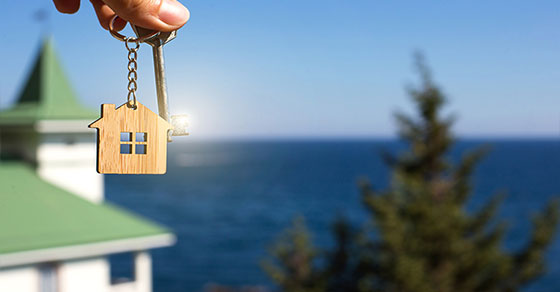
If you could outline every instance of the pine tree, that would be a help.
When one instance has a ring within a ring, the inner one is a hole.
[[[416,55],[416,64],[421,80],[420,87],[408,90],[418,112],[417,118],[398,113],[396,117],[402,139],[408,146],[408,151],[398,156],[384,155],[392,171],[392,179],[387,190],[376,192],[369,183],[361,183],[363,202],[370,215],[369,222],[357,233],[345,221],[339,221],[334,229],[337,245],[334,250],[321,253],[321,257],[310,258],[306,266],[316,269],[308,273],[315,278],[291,278],[295,282],[308,283],[318,281],[321,291],[446,292],[496,291],[519,291],[523,286],[542,275],[545,267],[544,253],[555,232],[558,220],[558,202],[551,202],[533,221],[533,228],[524,247],[516,252],[504,249],[503,240],[506,229],[504,222],[497,222],[495,214],[504,196],[495,195],[478,212],[467,212],[464,208],[472,193],[470,178],[474,168],[486,151],[481,149],[466,153],[460,161],[454,163],[447,158],[454,141],[450,129],[453,123],[452,117],[441,117],[441,111],[446,99],[434,83],[421,55]],[[287,279],[291,275],[281,272],[286,270],[285,259],[304,250],[316,250],[309,241],[287,253],[275,253],[277,267],[275,279]],[[302,284],[280,285],[281,291],[319,291],[290,289]],[[305,233],[300,226],[298,232]]]
[[[303,217],[298,217],[294,219],[292,228],[284,232],[278,242],[272,248],[271,252],[277,258],[264,260],[261,266],[268,274],[280,287],[282,291],[299,292],[318,292],[325,291],[324,277],[316,265],[316,261],[318,257],[318,252],[312,245],[309,233],[306,227]]]

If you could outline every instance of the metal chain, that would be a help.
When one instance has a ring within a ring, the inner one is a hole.
[[[129,106],[135,109],[137,108],[137,100],[136,96],[137,84],[137,66],[138,66],[136,61],[137,57],[137,52],[140,46],[139,42],[135,38],[127,37],[124,42],[125,46],[128,51],[128,61],[129,59],[128,66],[128,91],[127,102]],[[137,46],[133,47],[129,46],[130,43],[133,43]]]

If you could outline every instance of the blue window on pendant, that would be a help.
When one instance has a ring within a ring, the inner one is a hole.
[[[121,144],[120,147],[120,153],[123,154],[132,154],[132,144]]]
[[[121,132],[120,139],[121,142],[131,142],[132,140],[132,132]]]
[[[135,154],[146,154],[147,150],[146,152],[147,145],[143,144],[139,144],[135,145]]]
[[[147,144],[148,136],[146,132],[120,132],[120,154],[134,154],[147,155]]]

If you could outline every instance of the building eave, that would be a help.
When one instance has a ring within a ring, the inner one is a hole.
[[[0,268],[17,266],[48,262],[59,261],[108,255],[110,254],[134,251],[138,251],[170,246],[176,242],[176,238],[173,234],[167,233],[158,235],[101,242],[76,245],[60,247],[26,251],[4,254],[0,254]]]
[[[94,133],[94,131],[88,128],[89,120],[41,120],[35,123],[35,130],[40,133]]]

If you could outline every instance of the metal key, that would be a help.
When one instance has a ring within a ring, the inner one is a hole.
[[[163,45],[164,45],[172,40],[176,37],[177,31],[172,31],[170,32],[161,32],[155,36],[144,41],[146,43],[152,46],[153,50],[154,74],[155,72],[156,91],[158,103],[158,110],[160,117],[172,124],[173,128],[168,137],[168,141],[171,142],[171,135],[176,136],[181,136],[188,135],[186,128],[186,117],[183,115],[169,116],[169,110],[167,92],[167,88],[165,76],[165,68],[163,50]],[[155,31],[132,25],[134,31],[139,38],[153,33]]]

